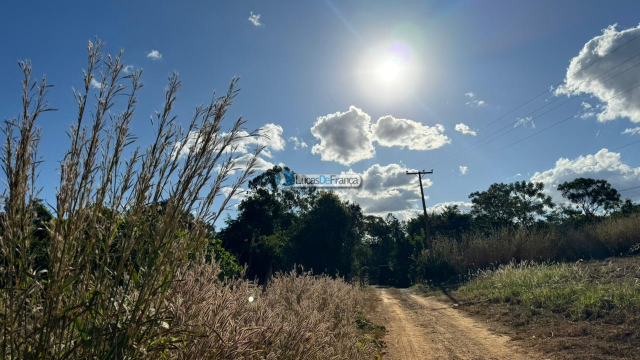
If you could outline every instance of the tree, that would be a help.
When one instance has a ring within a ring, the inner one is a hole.
[[[461,212],[458,205],[446,205],[441,213],[433,213],[429,214],[429,225],[431,235],[435,237],[440,236],[459,239],[461,238],[462,234],[471,230],[471,222],[472,218],[470,214]],[[407,231],[410,236],[420,235],[424,230],[424,226],[423,213],[414,218],[409,220],[407,226]]]
[[[301,225],[291,240],[291,259],[309,269],[313,269],[317,273],[323,272],[332,275],[347,276],[351,274],[356,244],[360,243],[362,239],[362,228],[363,216],[359,205],[351,204],[342,202],[336,194],[331,192],[321,192],[308,213],[303,215]]]
[[[545,183],[539,182],[538,183],[523,181],[512,183],[511,185],[512,193],[512,201],[514,210],[514,214],[519,224],[527,227],[532,225],[535,221],[535,217],[544,215],[547,208],[553,208],[554,204],[551,197],[543,192]]]
[[[488,190],[480,192],[474,192],[469,195],[473,205],[471,213],[479,224],[483,227],[489,226],[494,227],[508,226],[513,224],[513,220],[516,216],[512,204],[511,194],[512,188],[509,184],[499,183],[495,183],[490,186]]]
[[[492,184],[487,191],[479,192],[475,192],[470,195],[473,205],[472,214],[482,226],[490,225],[494,227],[505,226],[516,224],[527,227],[532,225],[535,221],[536,216],[541,216],[546,213],[546,209],[554,207],[553,203],[550,196],[544,194],[544,184],[523,181],[510,184],[498,183]]]
[[[588,178],[578,178],[570,182],[565,182],[557,186],[563,197],[564,197],[576,205],[577,208],[581,209],[586,216],[591,219],[603,211],[610,211],[620,206],[621,202],[621,198],[619,192],[611,186],[611,184],[605,180],[599,180]]]

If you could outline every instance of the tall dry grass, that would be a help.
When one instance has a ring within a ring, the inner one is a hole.
[[[377,350],[373,342],[366,340],[356,325],[356,320],[362,309],[363,294],[359,288],[345,282],[324,276],[315,277],[308,273],[276,274],[264,292],[257,284],[238,279],[230,280],[223,283],[216,282],[218,268],[201,263],[180,274],[183,280],[169,299],[173,312],[173,320],[168,329],[193,332],[200,335],[184,343],[170,353],[172,358],[201,359],[372,359]]]
[[[555,228],[535,229],[537,228],[501,229],[488,236],[481,234],[469,233],[462,236],[461,240],[443,237],[435,238],[433,244],[435,259],[435,268],[430,267],[428,254],[426,250],[414,256],[417,276],[437,280],[457,279],[463,280],[480,269],[491,269],[511,262],[532,261],[536,262],[559,261],[573,261],[583,259],[602,259],[612,256],[628,255],[633,252],[634,245],[640,243],[640,215],[635,214],[629,217],[609,218],[602,221],[582,228],[565,230]]]
[[[213,96],[209,104],[197,107],[186,129],[182,130],[172,112],[181,83],[175,73],[168,79],[163,108],[152,117],[153,142],[145,147],[136,146],[137,140],[130,130],[141,86],[141,70],[126,76],[121,55],[102,57],[100,41],[90,42],[82,89],[74,92],[78,114],[69,132],[69,147],[60,165],[53,220],[43,230],[35,226],[40,132],[35,121],[51,109],[46,99],[49,86],[44,78],[40,83],[31,79],[31,64],[23,61],[22,114],[5,124],[6,141],[0,158],[5,175],[5,210],[0,219],[0,356],[5,359],[131,359],[135,358],[246,359],[359,358],[371,352],[368,346],[359,342],[353,315],[358,306],[358,291],[341,281],[291,274],[277,277],[265,293],[258,293],[254,284],[237,279],[222,283],[217,280],[218,267],[191,260],[203,251],[208,227],[215,222],[237,189],[253,174],[253,168],[261,148],[257,148],[246,169],[236,169],[236,143],[246,136],[259,136],[241,131],[245,120],[238,118],[223,131],[223,119],[237,93],[235,79],[222,97]],[[30,248],[36,233],[48,233],[47,269],[36,268]],[[214,201],[225,183],[233,188],[214,210]],[[94,92],[90,86],[95,78],[103,85]],[[233,170],[241,170],[235,181],[228,177]],[[250,294],[257,299],[249,303]]]

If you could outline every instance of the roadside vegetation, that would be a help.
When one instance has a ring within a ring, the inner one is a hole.
[[[150,129],[155,136],[151,144],[140,144],[130,129],[137,102],[136,94],[142,89],[141,70],[126,75],[122,55],[103,57],[101,41],[88,43],[88,61],[81,88],[73,93],[77,106],[77,116],[69,132],[69,147],[60,164],[55,201],[50,205],[39,198],[38,176],[40,131],[37,122],[54,110],[46,100],[51,87],[46,78],[34,82],[30,62],[19,62],[23,73],[21,115],[5,123],[5,142],[0,159],[4,173],[3,211],[0,215],[0,359],[372,359],[379,349],[369,328],[362,326],[364,299],[360,287],[338,278],[311,274],[293,266],[273,275],[268,283],[259,284],[242,276],[245,272],[234,255],[223,248],[213,225],[234,194],[254,173],[254,166],[262,148],[257,147],[243,170],[236,165],[235,145],[248,137],[261,137],[260,131],[249,133],[243,130],[244,119],[224,120],[237,92],[235,79],[222,96],[214,96],[211,103],[197,107],[185,130],[179,126],[173,111],[181,83],[176,73],[169,77],[163,107],[154,115]],[[219,195],[224,185],[230,189],[222,199]]]
[[[495,270],[481,271],[476,279],[461,286],[456,292],[456,298],[462,301],[487,301],[497,303],[509,303],[520,304],[531,309],[545,309],[563,315],[572,320],[581,320],[605,316],[612,311],[625,311],[632,312],[640,310],[640,283],[637,279],[640,275],[640,266],[634,268],[630,266],[620,267],[607,263],[598,268],[586,266],[582,263],[539,264],[523,262],[519,264],[511,264],[502,266]]]
[[[437,289],[433,288],[427,293],[447,301],[455,301],[464,310],[500,326],[507,326],[501,330],[523,343],[548,354],[553,354],[559,359],[587,358],[592,359],[624,359],[637,357],[637,347],[640,337],[640,257],[627,257],[593,261],[580,261],[573,263],[552,263],[540,264],[523,262],[519,264],[512,263],[493,270],[479,271],[474,279],[466,283],[448,287],[446,297]],[[420,287],[423,292],[428,288]]]

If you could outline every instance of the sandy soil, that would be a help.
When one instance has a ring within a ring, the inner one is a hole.
[[[385,339],[387,346],[387,352],[386,359],[401,360],[426,360],[430,359],[465,360],[507,360],[541,360],[545,358],[516,347],[508,337],[494,334],[487,329],[452,306],[438,301],[432,298],[412,294],[404,290],[380,288],[376,290],[381,300],[381,316],[388,333]]]

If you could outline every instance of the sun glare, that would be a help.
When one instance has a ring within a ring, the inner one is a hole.
[[[376,74],[380,80],[386,83],[389,83],[397,81],[401,74],[403,69],[402,65],[398,59],[392,58],[384,61],[380,64],[376,70]]]

